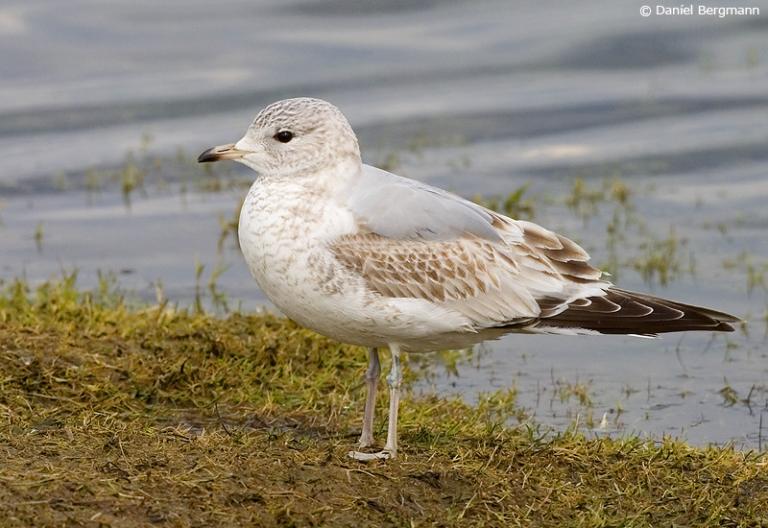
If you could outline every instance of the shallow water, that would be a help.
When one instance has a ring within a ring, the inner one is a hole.
[[[192,156],[206,147],[238,139],[257,109],[275,99],[299,95],[322,96],[341,106],[359,133],[366,161],[393,166],[396,171],[468,195],[505,195],[528,182],[535,220],[583,243],[599,264],[617,262],[616,279],[623,286],[715,307],[747,318],[747,333],[669,335],[656,340],[616,337],[511,336],[490,344],[450,376],[437,365],[432,383],[437,390],[473,399],[481,392],[516,387],[519,402],[537,422],[560,429],[575,422],[596,433],[674,434],[698,444],[733,441],[743,447],[765,447],[768,436],[768,359],[765,285],[759,282],[768,260],[768,3],[757,2],[764,14],[749,18],[641,17],[634,2],[584,2],[566,12],[562,5],[450,2],[383,3],[342,0],[331,2],[233,2],[213,10],[209,2],[137,2],[99,6],[74,0],[63,11],[52,1],[31,3],[9,0],[0,7],[0,145],[0,278],[24,276],[35,283],[76,267],[83,287],[95,285],[98,270],[115,273],[120,286],[140,298],[153,299],[159,288],[172,301],[190,305],[198,295],[211,305],[210,276],[231,307],[252,309],[265,304],[229,237],[217,252],[222,220],[232,219],[242,187],[210,193],[210,176],[194,165]],[[608,197],[578,213],[564,204],[577,176],[593,190],[618,177],[630,190],[630,208]],[[661,247],[667,238],[673,241],[679,269],[665,286],[633,269],[649,257],[643,243]],[[128,150],[146,181],[126,198],[121,192]],[[217,167],[217,183],[250,178],[240,167]],[[615,213],[630,220],[610,247],[608,229]],[[206,268],[195,278],[195,259]]]

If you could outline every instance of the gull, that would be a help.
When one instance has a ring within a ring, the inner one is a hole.
[[[572,240],[531,222],[512,219],[443,190],[362,163],[357,137],[343,113],[332,104],[316,98],[296,98],[274,102],[259,112],[241,140],[205,150],[197,161],[236,160],[258,173],[240,212],[238,234],[243,257],[260,288],[277,308],[297,323],[336,340],[368,348],[367,391],[359,450],[374,446],[373,427],[376,392],[380,371],[379,348],[389,347],[392,367],[387,378],[390,394],[387,438],[383,451],[350,451],[349,456],[362,461],[397,457],[397,422],[401,383],[401,352],[420,352],[466,347],[513,332],[557,334],[626,334],[652,337],[659,333],[693,330],[731,331],[738,318],[721,312],[617,288],[589,263],[589,254]]]

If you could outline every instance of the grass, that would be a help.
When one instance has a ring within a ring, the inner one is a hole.
[[[760,289],[768,293],[768,282],[766,282],[766,275],[768,272],[768,262],[764,261],[755,261],[754,257],[745,251],[734,258],[727,259],[723,261],[723,268],[730,271],[735,270],[743,271],[746,277],[746,286],[747,292],[750,296],[756,289]]]
[[[527,183],[520,186],[516,189],[505,196],[501,196],[497,195],[488,197],[477,195],[471,199],[472,201],[489,209],[499,212],[516,219],[523,219],[528,220],[533,219],[535,212],[534,200],[526,195],[528,189],[530,184]]]
[[[344,456],[357,439],[363,399],[364,350],[341,345],[274,316],[233,314],[225,318],[174,309],[165,301],[156,306],[132,306],[105,285],[93,292],[79,292],[71,275],[61,282],[43,285],[33,291],[21,281],[8,284],[0,297],[0,523],[4,526],[382,526],[765,526],[768,522],[768,456],[726,448],[695,448],[675,440],[587,438],[574,430],[545,436],[534,427],[510,425],[517,413],[511,391],[484,396],[476,406],[434,396],[406,397],[401,410],[401,457],[394,461],[360,464]],[[384,437],[386,397],[379,398],[377,438]],[[409,382],[420,374],[412,369]]]
[[[238,233],[240,213],[245,200],[245,196],[242,196],[238,201],[232,215],[228,218],[223,215],[219,216],[220,233],[217,243],[217,253],[221,254],[228,239],[231,238],[236,249],[239,249],[239,242]]]
[[[42,246],[44,239],[44,226],[42,222],[37,222],[34,232],[33,237],[35,244],[38,253],[42,251]]]
[[[566,206],[579,216],[585,220],[597,214],[599,204],[609,202],[625,207],[631,207],[632,192],[625,182],[615,175],[610,179],[605,179],[600,183],[593,186],[582,177],[575,177],[572,182],[570,192],[565,198],[564,202]]]
[[[127,209],[130,209],[137,193],[144,198],[158,192],[166,192],[170,189],[177,189],[183,197],[191,188],[200,193],[214,193],[246,190],[252,183],[251,177],[243,178],[232,174],[232,166],[228,164],[198,164],[196,156],[179,147],[173,155],[153,153],[153,137],[146,133],[141,136],[135,149],[128,150],[122,162],[112,167],[91,167],[79,173],[59,173],[51,179],[52,187],[59,191],[65,191],[80,187],[85,192],[89,204],[95,195],[117,189]],[[176,182],[174,187],[169,184]]]
[[[633,258],[630,263],[647,283],[653,283],[655,279],[662,286],[666,285],[675,277],[687,271],[693,276],[695,269],[695,263],[689,251],[687,255],[687,267],[683,262],[682,247],[686,245],[687,241],[677,236],[674,228],[670,228],[668,237],[661,239],[650,237],[640,244],[641,253]]]

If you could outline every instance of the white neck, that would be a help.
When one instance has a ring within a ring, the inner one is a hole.
[[[283,173],[259,176],[266,183],[285,185],[291,187],[300,186],[325,194],[329,197],[334,197],[352,184],[360,175],[362,171],[362,163],[360,159],[349,156],[341,158],[335,165],[329,166],[317,171],[307,172],[301,172]]]

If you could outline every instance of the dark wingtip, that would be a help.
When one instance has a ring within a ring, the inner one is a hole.
[[[573,304],[567,309],[543,320],[550,326],[591,330],[606,334],[630,334],[643,335],[687,331],[706,331],[729,332],[735,331],[735,325],[743,324],[742,320],[732,315],[707,308],[690,305],[645,294],[614,288],[607,289],[604,296],[590,298],[591,303],[583,306]]]
[[[734,326],[726,322],[721,322],[713,329],[713,331],[730,332],[734,332],[735,330]]]

